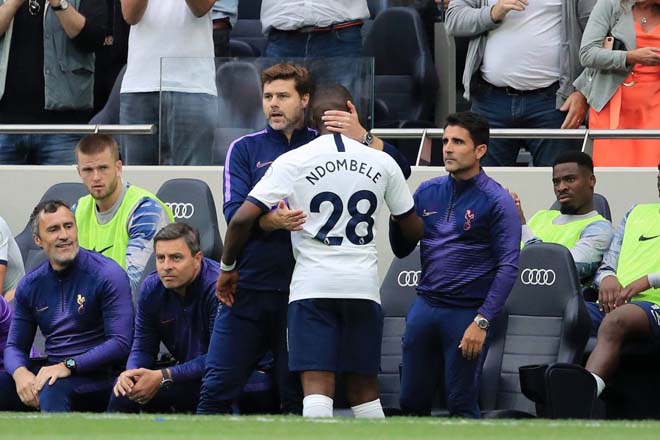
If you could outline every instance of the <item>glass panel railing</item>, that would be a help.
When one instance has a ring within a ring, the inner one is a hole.
[[[336,58],[320,59],[316,58],[298,59],[246,58],[237,59],[229,58],[204,59],[196,58],[162,58],[161,63],[161,82],[159,130],[154,138],[123,136],[123,153],[127,164],[198,165],[222,165],[228,148],[232,141],[244,135],[264,128],[266,124],[262,102],[261,71],[283,61],[307,67],[316,87],[333,83],[339,83],[346,87],[353,97],[362,125],[369,130],[373,125],[374,67],[372,58]],[[310,124],[310,115],[307,111],[305,122]]]

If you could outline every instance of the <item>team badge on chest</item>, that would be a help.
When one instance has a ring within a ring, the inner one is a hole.
[[[80,314],[84,313],[85,309],[85,303],[86,299],[82,294],[78,294],[76,303],[77,301],[78,308],[77,310],[79,314]]]
[[[473,219],[474,221],[475,215],[470,209],[467,209],[464,216],[465,220],[464,227],[465,232],[470,230],[472,226],[471,223]]]

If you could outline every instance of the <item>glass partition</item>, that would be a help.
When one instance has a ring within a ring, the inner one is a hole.
[[[261,71],[280,62],[296,63],[307,67],[316,86],[332,83],[339,83],[345,86],[353,97],[362,125],[369,130],[373,125],[374,67],[373,58],[277,59],[263,58],[221,58],[211,59],[189,58],[162,58],[161,63],[161,83],[158,134],[151,136],[136,136],[126,135],[122,137],[122,151],[126,164],[197,165],[223,165],[226,153],[232,141],[246,134],[263,129],[266,123],[262,109],[261,88]]]

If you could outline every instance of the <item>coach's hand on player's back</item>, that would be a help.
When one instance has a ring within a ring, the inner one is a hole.
[[[480,356],[486,336],[486,331],[478,327],[476,323],[472,322],[467,328],[459,345],[459,349],[461,349],[463,357],[469,360],[475,360]]]
[[[230,271],[221,271],[216,288],[216,296],[220,302],[229,307],[231,307],[235,300],[237,285],[239,278],[239,274],[237,269]]]
[[[47,382],[50,385],[52,385],[60,378],[65,378],[71,376],[71,370],[65,366],[63,362],[49,366],[42,367],[36,376],[34,381],[33,386],[35,393],[40,392]]]
[[[17,393],[21,401],[28,406],[37,409],[39,408],[39,399],[38,394],[34,389],[34,383],[36,376],[25,367],[19,367],[14,371],[13,378],[16,385]]]
[[[259,218],[259,227],[265,231],[272,231],[280,229],[291,231],[298,231],[303,229],[303,225],[306,221],[307,215],[303,210],[299,209],[294,210],[290,209],[284,200],[280,200],[277,206],[277,208],[264,215]]]

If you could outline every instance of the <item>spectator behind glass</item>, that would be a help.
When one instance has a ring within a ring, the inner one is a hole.
[[[359,79],[364,76],[359,64],[347,58],[362,57],[362,37],[361,30],[363,21],[369,19],[370,14],[366,0],[356,0],[306,1],[303,8],[298,0],[263,0],[261,7],[261,20],[264,34],[268,37],[264,53],[264,57],[283,58],[323,58],[334,57],[339,59],[324,63],[317,68],[309,66],[317,81],[337,82],[347,87],[358,99]]]
[[[159,124],[159,134],[148,136],[124,136],[122,142],[122,156],[128,165],[174,164],[181,165],[207,165],[211,163],[211,154],[217,117],[217,105],[211,11],[214,0],[121,0],[124,19],[132,26],[129,37],[127,69],[122,83],[120,99],[120,124]]]
[[[236,24],[238,12],[238,0],[216,0],[213,5],[211,14],[213,23],[213,34],[214,52],[216,57],[227,57],[231,56],[230,51],[230,32],[233,26]]]
[[[107,10],[105,2],[96,0],[5,0],[0,7],[0,59],[0,124],[85,124],[90,118],[94,104],[94,51],[102,46],[106,32]],[[0,134],[0,164],[71,164],[73,160],[73,150],[80,136],[68,134]]]
[[[7,224],[4,219],[0,216],[0,293],[8,302],[12,301],[14,294],[14,290],[16,286],[25,273],[24,266],[20,250]]]
[[[660,25],[660,0],[637,1],[633,0],[599,0],[592,12],[583,35],[580,51],[580,61],[586,69],[575,82],[575,86],[584,93],[591,108],[589,115],[589,129],[658,129],[660,125]],[[603,139],[594,141],[593,158],[595,166],[655,166],[660,160],[660,139]]]
[[[458,37],[471,37],[463,77],[464,97],[472,102],[471,110],[487,118],[492,128],[577,128],[584,120],[587,108],[585,97],[573,87],[572,83],[581,72],[577,51],[587,17],[596,0],[537,1],[519,0],[450,0],[446,16],[446,25],[449,32]],[[514,166],[521,146],[531,152],[534,166],[551,166],[556,156],[564,151],[580,151],[580,143],[572,140],[540,139],[495,139],[490,142],[487,154],[481,162],[483,166]]]

